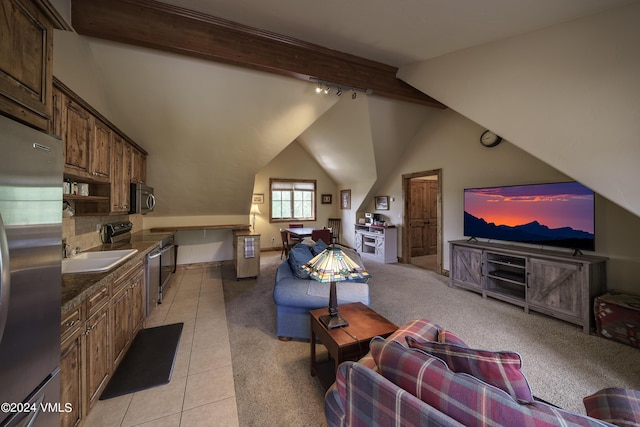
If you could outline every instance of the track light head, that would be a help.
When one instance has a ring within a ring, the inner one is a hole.
[[[319,94],[323,92],[328,95],[332,89],[336,89],[336,95],[340,97],[343,93],[343,90],[349,90],[353,92],[351,96],[354,101],[357,97],[357,92],[362,92],[369,95],[374,92],[370,89],[363,88],[351,86],[319,79],[314,77],[309,77],[309,79],[316,84],[315,92]]]

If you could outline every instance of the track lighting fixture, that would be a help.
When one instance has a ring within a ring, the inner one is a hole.
[[[351,90],[352,92],[351,98],[354,100],[357,98],[357,92],[361,92],[367,94],[372,94],[373,91],[371,89],[367,89],[326,81],[324,81],[314,77],[310,77],[309,80],[313,82],[317,85],[315,90],[317,94],[324,92],[324,94],[329,94],[332,88],[336,88],[336,95],[341,96],[344,90]]]

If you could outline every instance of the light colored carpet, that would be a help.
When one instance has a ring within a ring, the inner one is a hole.
[[[536,313],[525,314],[521,308],[462,290],[447,287],[448,278],[411,265],[379,263],[365,259],[365,266],[372,275],[370,280],[371,308],[398,325],[416,318],[426,318],[455,333],[473,347],[494,350],[510,350],[519,352],[523,360],[523,369],[536,396],[568,410],[584,414],[582,398],[606,387],[622,387],[640,389],[640,350],[595,336],[583,334],[579,327]],[[240,426],[325,426],[323,407],[324,394],[317,379],[309,375],[309,342],[280,342],[275,335],[275,306],[272,298],[275,270],[281,261],[278,252],[261,253],[261,270],[259,279],[236,281],[232,263],[224,263],[221,269],[222,274]]]

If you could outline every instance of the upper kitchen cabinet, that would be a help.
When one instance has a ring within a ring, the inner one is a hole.
[[[49,125],[49,132],[62,137],[64,149],[64,176],[72,180],[89,184],[89,196],[73,195],[65,195],[65,200],[75,202],[75,210],[77,216],[120,214],[128,214],[130,202],[130,182],[144,182],[146,173],[146,152],[101,114],[58,79],[54,77],[52,98],[53,112]]]
[[[45,0],[0,0],[0,19],[2,23],[0,31],[0,110],[16,119],[47,132],[52,113],[52,69],[53,29],[67,29],[65,23],[59,18],[55,9]]]
[[[113,153],[111,188],[111,213],[121,213],[125,214],[129,213],[130,197],[131,168],[132,160],[132,146],[126,142],[123,137],[114,132],[112,149]]]
[[[111,173],[111,159],[112,137],[112,132],[110,128],[99,119],[92,117],[93,133],[91,142],[93,142],[89,153],[90,163],[90,169],[91,177],[97,181],[102,181],[109,182]]]
[[[146,179],[146,154],[137,148],[132,146],[131,176],[131,182],[144,184]]]
[[[62,102],[62,138],[64,142],[64,172],[70,175],[87,178],[92,177],[90,161],[89,159],[91,146],[92,130],[92,116],[82,105],[64,95]]]
[[[62,104],[62,138],[64,142],[65,174],[89,179],[99,182],[109,182],[111,173],[111,145],[112,131],[106,124],[96,117],[77,101],[65,95]]]

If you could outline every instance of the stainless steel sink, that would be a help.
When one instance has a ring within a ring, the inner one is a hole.
[[[71,258],[66,258],[62,260],[62,273],[104,272],[110,269],[133,256],[139,250],[135,249],[129,249],[127,250],[117,250],[90,252],[81,253]]]

